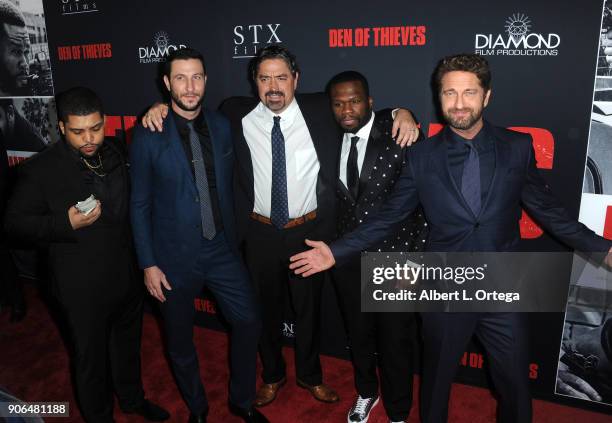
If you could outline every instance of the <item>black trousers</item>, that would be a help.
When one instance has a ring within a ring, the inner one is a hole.
[[[18,276],[16,268],[7,245],[0,239],[0,306],[5,305],[12,307],[25,307],[25,302],[23,290],[23,282]],[[4,236],[4,234],[0,232],[0,237]]]
[[[529,423],[532,418],[532,409],[528,373],[528,326],[527,315],[520,313],[422,313],[424,346],[423,363],[423,382],[421,392],[421,418],[424,423],[442,423],[447,421],[449,396],[452,383],[461,357],[472,335],[475,334],[485,348],[488,358],[490,374],[499,397],[498,421],[502,423]]]
[[[76,385],[76,391],[82,414],[86,422],[99,423],[113,422],[113,404],[112,387],[117,395],[122,410],[129,411],[139,406],[144,400],[144,392],[142,387],[140,353],[142,329],[143,289],[138,289],[135,294],[127,297],[113,298],[113,293],[100,291],[96,294],[104,298],[98,301],[69,295],[60,298],[70,329],[73,348],[73,366]],[[85,279],[80,283],[87,284]]]
[[[407,420],[411,410],[413,389],[413,359],[414,343],[413,334],[415,318],[414,313],[371,313],[361,312],[360,260],[358,259],[334,269],[334,281],[348,336],[354,373],[355,386],[358,394],[365,398],[377,396],[379,392],[379,386],[377,374],[377,366],[380,373],[380,389],[384,406],[389,418],[394,421]]]
[[[229,398],[232,403],[243,408],[250,408],[255,396],[256,378],[257,345],[261,327],[255,295],[246,270],[240,258],[231,251],[223,232],[216,234],[213,240],[202,239],[200,250],[192,252],[198,256],[195,268],[186,273],[174,272],[162,268],[173,290],[164,290],[166,301],[160,305],[163,315],[169,355],[177,383],[190,411],[194,414],[202,414],[209,406],[200,376],[197,352],[193,340],[193,328],[195,312],[194,299],[201,294],[204,285],[212,292],[225,318],[231,326],[230,362],[231,374],[229,390]]]
[[[263,329],[260,341],[260,353],[263,369],[262,380],[266,383],[275,383],[285,377],[286,368],[282,353],[282,338],[283,312],[288,301],[295,314],[295,358],[297,378],[310,385],[318,385],[322,383],[322,372],[319,358],[320,340],[320,308],[324,274],[317,274],[307,278],[295,274],[289,268],[289,256],[308,249],[303,240],[313,235],[317,219],[292,228],[279,230],[274,226],[252,220],[245,244],[245,258],[261,304]]]

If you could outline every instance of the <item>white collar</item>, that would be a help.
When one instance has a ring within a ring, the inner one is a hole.
[[[273,112],[261,102],[257,106],[257,113],[259,117],[266,125],[273,126],[273,117],[277,116],[281,116],[281,123],[284,127],[288,127],[292,125],[294,121],[300,110],[295,97],[289,105],[284,111],[279,114]]]

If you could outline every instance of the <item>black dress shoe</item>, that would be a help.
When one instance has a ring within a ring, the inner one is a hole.
[[[203,413],[198,415],[192,414],[191,413],[189,418],[188,423],[205,423],[207,422],[207,418],[208,410],[207,410]]]
[[[269,420],[261,413],[256,409],[253,406],[248,409],[244,409],[233,404],[229,402],[229,408],[231,413],[243,419],[244,422],[249,423],[269,423]]]
[[[139,415],[143,417],[148,421],[158,422],[167,420],[170,418],[170,414],[166,410],[159,406],[147,400],[143,400],[145,401],[138,407],[132,410],[125,411],[126,414],[135,414]]]

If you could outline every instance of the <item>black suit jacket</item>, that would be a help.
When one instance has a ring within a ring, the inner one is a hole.
[[[537,169],[532,141],[529,135],[485,124],[495,140],[495,170],[487,196],[478,215],[474,215],[452,178],[448,164],[446,138],[450,129],[446,128],[436,136],[417,144],[406,152],[406,164],[392,194],[377,214],[342,239],[330,246],[338,264],[359,251],[366,250],[387,236],[393,225],[404,219],[421,203],[430,228],[425,250],[440,252],[463,251],[517,251],[520,238],[519,222],[522,205],[540,225],[559,240],[579,251],[588,252],[604,252],[610,249],[612,242],[598,236],[584,225],[571,218],[562,205],[554,196]]]
[[[384,110],[376,113],[368,141],[360,177],[359,198],[354,198],[342,181],[337,178],[337,232],[339,238],[352,231],[369,216],[376,214],[384,202],[391,193],[395,184],[399,178],[405,159],[404,149],[397,145],[391,136],[393,121],[390,110]],[[420,209],[395,225],[389,235],[381,242],[370,249],[374,251],[421,251],[424,247],[424,241],[427,235],[427,226],[422,212]],[[341,160],[339,151],[338,169]]]
[[[69,301],[81,300],[104,301],[112,297],[132,294],[140,283],[134,284],[133,271],[133,257],[128,213],[118,224],[114,219],[104,219],[104,205],[102,205],[103,215],[91,225],[77,230],[72,229],[68,216],[68,208],[92,194],[84,183],[78,161],[73,158],[65,143],[61,141],[17,166],[17,182],[7,206],[5,221],[5,229],[10,238],[18,242],[48,249],[49,266],[60,298]],[[122,191],[124,205],[129,203],[129,177],[124,154],[115,139],[107,138],[104,142],[121,155]]]
[[[338,151],[338,142],[340,135],[340,130],[333,117],[328,97],[322,93],[296,94],[297,101],[311,136],[320,165],[317,183],[317,223],[314,235],[323,240],[330,240],[333,236],[335,229],[335,195],[337,175]],[[245,238],[254,204],[254,188],[253,169],[249,147],[244,137],[242,126],[242,119],[256,107],[260,100],[250,97],[233,97],[224,101],[220,109],[230,120],[234,139],[234,147],[236,162],[236,169],[235,186],[237,231],[241,240]]]

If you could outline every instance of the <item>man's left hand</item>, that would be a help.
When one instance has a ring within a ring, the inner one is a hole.
[[[605,258],[605,262],[608,267],[612,268],[612,247],[611,247],[608,253]]]
[[[413,144],[419,138],[419,130],[411,112],[408,110],[400,108],[396,110],[392,128],[392,135],[398,145],[402,147]]]

